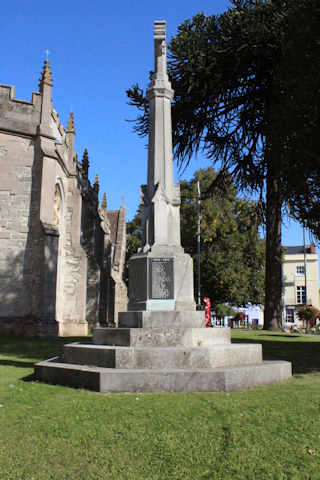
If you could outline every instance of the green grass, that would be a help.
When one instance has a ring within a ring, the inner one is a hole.
[[[257,331],[250,332],[235,330],[233,336],[235,341],[258,342],[263,344],[265,358],[278,358],[293,361],[294,377],[280,385],[268,386],[227,394],[160,394],[106,395],[63,387],[41,384],[30,380],[33,362],[54,356],[69,339],[54,340],[6,338],[0,338],[0,464],[0,480],[47,480],[51,479],[122,480],[212,480],[265,480],[320,480],[320,338],[306,335],[288,335]]]

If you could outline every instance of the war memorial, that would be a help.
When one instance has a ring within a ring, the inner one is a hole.
[[[129,261],[129,293],[128,310],[119,313],[118,328],[110,328],[101,325],[93,330],[93,343],[72,343],[64,346],[64,352],[61,358],[56,357],[35,365],[35,375],[41,381],[90,389],[102,392],[207,392],[239,390],[254,386],[281,382],[291,376],[291,363],[283,361],[263,361],[261,344],[231,344],[230,328],[205,328],[204,312],[196,310],[193,288],[193,266],[191,257],[184,252],[180,239],[180,188],[173,181],[171,118],[171,101],[174,94],[167,75],[166,62],[166,22],[156,20],[154,27],[155,66],[153,75],[147,94],[150,107],[150,130],[149,135],[147,184],[141,186],[142,204],[143,247]]]

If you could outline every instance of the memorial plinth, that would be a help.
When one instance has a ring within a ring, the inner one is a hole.
[[[195,311],[193,284],[193,267],[191,257],[184,252],[180,242],[180,188],[173,183],[171,129],[171,101],[173,94],[166,70],[165,22],[155,22],[154,30],[155,52],[155,70],[147,95],[150,107],[150,128],[148,158],[148,184],[142,186],[142,218],[143,244],[141,250],[129,260],[129,297],[128,312],[119,313],[118,328],[96,328],[93,332],[93,344],[83,344],[75,343],[64,346],[63,358],[54,358],[35,365],[35,374],[39,380],[96,390],[102,392],[209,392],[238,390],[254,386],[280,382],[291,376],[291,364],[287,362],[263,362],[261,344],[231,344],[229,328],[205,328],[204,312]]]
[[[128,314],[132,311],[159,311],[184,310],[195,311],[195,303],[193,297],[193,266],[191,257],[183,252],[175,252],[166,248],[162,248],[139,254],[133,256],[129,263],[129,295]]]
[[[130,392],[227,392],[256,386],[282,382],[291,376],[291,363],[283,361],[262,362],[262,350],[260,344],[230,344],[230,328],[194,328],[186,326],[183,316],[174,320],[174,311],[169,318],[174,321],[169,327],[163,314],[163,325],[138,328],[98,328],[93,331],[93,344],[72,343],[64,346],[63,356],[50,359],[35,365],[35,377],[42,381],[110,393]],[[155,312],[144,312],[152,317]]]

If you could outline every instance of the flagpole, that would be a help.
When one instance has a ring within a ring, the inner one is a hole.
[[[305,300],[304,304],[307,305],[308,301],[307,300],[307,269],[306,254],[306,250],[305,235],[305,231],[304,222],[303,224],[303,237],[304,255],[304,273],[305,291]]]
[[[201,233],[200,229],[201,217],[201,200],[200,183],[198,179],[197,183],[198,203],[198,210],[197,231],[197,305],[199,310],[201,306],[201,291],[200,272],[201,274],[200,267],[200,237]]]

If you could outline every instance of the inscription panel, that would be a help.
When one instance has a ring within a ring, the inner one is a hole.
[[[132,301],[137,302],[145,301],[147,296],[147,262],[145,258],[138,259],[136,258],[130,262],[129,271],[129,297]]]
[[[173,258],[150,258],[149,261],[149,299],[173,299],[174,295]]]

